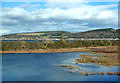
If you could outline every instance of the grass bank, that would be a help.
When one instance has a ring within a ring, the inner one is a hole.
[[[55,53],[68,52],[90,52],[90,50],[85,48],[86,47],[82,47],[80,48],[67,48],[53,49],[43,49],[29,50],[23,50],[9,51],[0,51],[0,53]]]

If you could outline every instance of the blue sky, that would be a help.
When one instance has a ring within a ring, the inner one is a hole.
[[[2,2],[2,6],[3,8],[7,7],[11,7],[12,8],[17,7],[24,4],[29,3],[31,5],[41,4],[40,5],[40,6],[35,7],[38,8],[46,8],[45,5],[46,2]]]
[[[44,8],[42,9],[48,8],[44,5],[48,2],[2,2],[2,8],[9,7],[13,8],[16,7],[17,7],[22,4],[30,3],[30,5],[40,4],[41,5],[37,7],[35,7],[39,9],[40,8]],[[104,5],[117,4],[119,3],[117,2],[87,2],[89,3],[85,3],[93,6]],[[118,7],[113,7],[116,8]],[[55,1],[54,3],[56,3]]]
[[[81,32],[89,30],[105,28],[112,28],[117,29],[117,24],[118,13],[117,11],[118,7],[118,3],[116,2],[53,2],[50,0],[47,1],[49,2],[2,2],[2,30],[0,33],[1,34],[17,33],[28,32],[48,31],[62,31],[77,32]]]

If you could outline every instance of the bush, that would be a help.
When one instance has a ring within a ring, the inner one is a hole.
[[[117,40],[112,41],[100,40],[93,40],[79,41],[69,41],[61,40],[53,42],[54,41],[41,41],[43,42],[36,40],[33,42],[27,41],[23,41],[17,40],[19,41],[11,41],[13,42],[7,41],[2,41],[2,51],[17,50],[24,50],[39,49],[48,49],[46,48],[52,49],[67,48],[75,48],[84,47],[88,47],[93,46],[91,47],[98,46],[115,46],[119,45],[119,41]]]

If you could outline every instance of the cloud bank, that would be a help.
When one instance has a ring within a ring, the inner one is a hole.
[[[86,2],[79,3],[63,2],[52,2],[50,1],[45,4],[45,7],[47,8],[42,8],[40,4],[32,5],[28,4],[30,3],[24,4],[22,4],[19,6],[11,8],[11,7],[2,8],[2,28],[4,32],[2,32],[3,34],[7,33],[26,32],[45,31],[58,31],[63,30],[61,31],[79,32],[89,30],[91,30],[95,28],[117,28],[118,22],[118,12],[116,8],[114,7],[117,7],[117,4],[102,5],[98,5],[96,6],[90,5]],[[36,7],[40,6],[39,8],[34,10],[30,11],[24,8],[24,7],[31,8]],[[8,31],[5,31],[6,30]]]

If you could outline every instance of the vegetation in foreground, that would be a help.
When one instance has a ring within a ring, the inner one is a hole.
[[[35,40],[34,42],[27,41],[23,41],[17,40],[19,41],[10,41],[12,42],[8,41],[1,41],[2,43],[2,49],[0,50],[5,51],[19,51],[23,50],[27,51],[31,50],[44,49],[54,49],[69,48],[74,48],[87,47],[91,47],[106,46],[118,46],[119,42],[118,40],[109,41],[105,40],[93,40],[79,41],[67,41],[63,40],[55,41],[39,41]]]
[[[91,47],[93,48],[88,48],[91,50],[92,54],[96,54],[94,55],[90,55],[86,54],[80,55],[80,59],[76,59],[76,62],[81,63],[95,63],[99,65],[106,66],[116,66],[120,65],[119,60],[118,62],[119,58],[119,54],[117,53],[119,53],[118,46],[109,46],[107,47],[103,47],[97,48]]]
[[[116,72],[103,72],[105,71],[101,72],[87,72],[83,69],[77,66],[71,65],[65,65],[61,64],[63,65],[56,65],[62,67],[63,67],[68,69],[70,73],[76,74],[77,73],[87,76],[94,75],[116,75],[120,76],[120,71]]]

